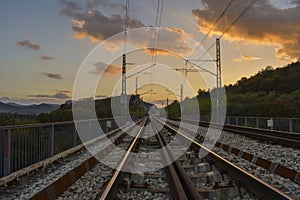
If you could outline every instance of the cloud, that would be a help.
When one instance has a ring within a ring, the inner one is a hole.
[[[60,12],[62,15],[70,17],[72,21],[72,28],[75,39],[84,39],[88,38],[92,42],[101,42],[112,36],[124,32],[124,16],[119,14],[104,15],[102,11],[95,9],[100,5],[102,10],[104,6],[113,6],[113,2],[106,0],[93,0],[85,5],[81,5],[81,9],[79,9],[79,5],[74,9],[67,4],[63,4],[65,9],[70,10],[67,12]],[[190,44],[189,38],[194,36],[187,33],[182,29],[176,28],[167,28],[159,32],[159,36],[157,44],[157,48],[162,49],[160,50],[167,49],[185,55],[192,53],[194,49]],[[136,47],[142,48],[146,47],[146,52],[151,54],[151,50],[147,50],[147,47],[153,47],[154,41],[154,36],[155,32],[154,29],[145,30],[146,38],[139,36],[132,36],[133,33],[128,34],[128,38],[127,42]],[[120,48],[123,41],[123,36],[109,41],[104,42],[105,47],[110,51],[114,51]],[[146,27],[142,21],[129,16],[128,23],[128,30],[132,29]],[[158,54],[167,55],[166,51],[158,51]],[[123,5],[122,3],[117,5]]]
[[[124,4],[112,2],[111,0],[110,1],[108,0],[93,0],[89,2],[87,2],[86,6],[88,7],[86,8],[92,9],[99,6],[106,6],[112,8],[123,10],[127,9],[126,8],[126,6]]]
[[[35,98],[39,98],[54,99],[68,99],[71,97],[64,93],[57,93],[53,95],[40,94],[34,95],[28,95],[28,97]]]
[[[54,57],[41,54],[40,56],[39,54],[39,58],[42,60],[49,60],[54,59]]]
[[[66,0],[59,0],[60,3],[65,6],[62,10],[59,11],[60,14],[66,16],[71,16],[76,15],[76,13],[82,9],[79,3]]]
[[[60,2],[64,7],[58,12],[63,16],[71,17],[73,23],[72,28],[75,38],[80,39],[89,38],[93,42],[99,42],[104,40],[109,37],[119,33],[124,30],[124,17],[118,14],[113,14],[109,16],[104,15],[101,11],[97,10],[97,7],[105,8],[102,7],[109,6],[115,8],[120,8],[124,9],[124,5],[119,3],[115,3],[107,0],[96,0],[88,1],[85,6],[78,3],[66,0],[60,0]],[[133,18],[129,17],[128,22],[128,28],[137,28],[145,26],[141,21]]]
[[[52,73],[42,72],[41,74],[48,77],[48,78],[60,80],[62,79],[62,75],[54,73]]]
[[[170,55],[175,54],[172,52],[175,52],[180,55],[182,56],[186,56],[190,55],[195,52],[194,51],[198,44],[193,43],[191,40],[193,36],[187,33],[182,29],[176,28],[162,28],[158,33],[157,47],[157,51],[156,49],[158,55]],[[141,45],[148,46],[153,46],[153,40],[150,40],[146,41],[141,41],[141,44],[136,45],[138,46],[143,46]],[[149,48],[145,51],[149,54],[152,55],[153,51],[153,48]],[[144,34],[149,34],[151,35],[153,31],[147,31],[149,32]],[[144,44],[142,43],[145,42]]]
[[[95,68],[91,71],[90,70],[90,74],[94,74],[98,75],[103,72],[104,72],[103,75],[111,75],[120,74],[122,69],[120,66],[114,65],[109,65],[107,68],[107,64],[106,64],[102,62],[99,62],[94,64]]]
[[[59,0],[59,1],[64,7],[58,12],[62,15],[65,16],[69,16],[71,17],[83,11],[81,10],[94,10],[97,8],[102,7],[100,8],[108,7],[111,9],[115,9],[125,11],[126,7],[125,4],[123,4],[119,2],[114,2],[110,0],[97,0],[85,1],[85,4],[81,4],[77,2],[66,0]]]
[[[19,46],[25,47],[29,49],[31,49],[35,51],[40,50],[40,45],[38,44],[31,43],[30,41],[26,40],[22,41],[18,41],[17,44]]]
[[[143,49],[148,55],[152,56],[155,49],[157,55],[166,55],[179,56],[177,55],[184,56],[188,56],[194,53],[195,49],[199,47],[199,43],[195,42],[193,39],[194,36],[185,32],[183,29],[175,28],[162,28],[156,29],[152,27],[145,27],[145,28],[135,31],[129,33],[127,39],[127,43],[133,46],[138,49]],[[123,41],[123,37],[118,37],[120,38],[115,38],[111,40],[105,41],[103,43],[107,50],[112,51],[118,50]],[[158,35],[156,43],[155,40],[155,34]]]
[[[243,61],[250,61],[263,59],[259,57],[255,57],[247,55],[243,55],[237,58],[236,58],[232,60],[236,62]]]
[[[17,42],[17,45],[23,47],[25,47],[34,51],[36,51],[40,50],[40,45],[38,44],[31,43],[30,41],[26,40],[22,41]],[[38,59],[45,60],[49,60],[54,59],[54,57],[41,54],[38,54],[40,55],[36,55],[40,58]]]
[[[109,97],[106,95],[96,95],[96,98],[101,99]]]
[[[193,35],[186,33],[183,29],[175,28],[160,28],[158,32],[157,44],[156,47],[158,55],[172,55],[175,53],[181,56],[187,56],[193,54],[195,50],[199,44],[193,40]],[[145,29],[143,33],[144,37],[138,36],[133,36],[135,35],[129,37],[128,41],[132,44],[136,46],[141,48],[146,47],[154,47],[154,39],[155,29]],[[152,56],[154,48],[145,48],[145,52]]]
[[[108,16],[103,15],[100,11],[96,10],[88,10],[90,11],[79,13],[74,15],[72,20],[73,24],[72,28],[74,35],[77,39],[89,38],[93,42],[100,42],[110,37],[123,31],[124,29],[124,23],[125,19],[121,15],[115,14]],[[128,28],[139,28],[145,25],[139,20],[134,19],[129,17],[128,24]]]
[[[33,95],[28,95],[28,96],[24,98],[16,97],[0,97],[0,101],[4,103],[14,102],[18,104],[24,105],[28,105],[44,103],[51,103],[60,104],[71,98],[67,95],[62,94],[58,93],[53,94],[55,95],[47,95],[43,94]]]
[[[294,60],[299,59],[300,55],[300,22],[299,24],[300,14],[299,10],[300,8],[299,0],[292,2],[293,6],[285,9],[280,9],[271,4],[270,1],[259,1],[236,23],[224,37],[225,38],[231,41],[237,42],[245,40],[259,44],[276,45],[280,47],[276,49],[276,55],[279,60],[283,59]],[[205,6],[205,9],[195,9],[191,12],[198,20],[199,27],[201,32],[206,33],[220,14],[228,2],[227,1],[211,0],[202,0]],[[244,1],[235,1],[229,9],[225,16],[215,27],[210,36],[216,35],[220,35],[232,22],[236,17],[246,6]]]
[[[65,90],[56,90],[56,92],[60,93],[64,93],[69,94],[73,91]]]
[[[169,55],[172,53],[166,50],[160,49],[148,48],[144,50],[147,54],[152,55],[155,53],[158,55]]]
[[[10,101],[12,99],[8,97],[0,97],[0,101],[5,103]]]
[[[176,28],[162,28],[156,29],[152,27],[145,27],[139,30],[130,32],[127,38],[127,43],[133,46],[138,49],[143,49],[148,55],[152,56],[155,48],[157,55],[171,55],[178,54],[181,56],[186,56],[190,55],[194,53],[195,49],[199,47],[199,44],[193,40],[194,36],[187,33],[182,29]],[[123,41],[123,37],[117,37],[110,40],[104,41],[103,44],[107,50],[114,52],[120,48]],[[155,41],[156,34],[158,35],[157,40]]]

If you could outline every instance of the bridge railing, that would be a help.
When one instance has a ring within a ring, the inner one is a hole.
[[[300,118],[284,118],[264,117],[254,117],[234,116],[226,116],[225,120],[225,124],[232,125],[250,127],[255,128],[266,129],[270,129],[274,130],[287,132],[300,133]],[[209,122],[210,120],[210,116],[201,116],[199,120]]]
[[[57,123],[51,123],[39,124],[11,126],[0,127],[0,177],[3,177],[21,169],[46,159],[82,143],[82,142],[78,135],[74,122],[59,122]],[[93,126],[98,125],[99,124],[104,132],[108,132],[108,122],[111,129],[115,129],[117,126],[114,119],[110,118],[104,118],[106,119],[90,120],[86,120],[78,122],[84,130],[79,130],[86,132],[85,139],[87,141],[96,137],[99,136],[99,133],[93,133]]]

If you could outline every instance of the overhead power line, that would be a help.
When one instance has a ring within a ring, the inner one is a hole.
[[[156,19],[156,20],[155,24],[156,30],[154,38],[154,47],[152,51],[152,60],[151,62],[155,65],[156,65],[156,61],[157,53],[158,49],[157,48],[158,37],[159,37],[158,31],[158,27],[160,27],[162,23],[162,16],[164,3],[163,0],[158,0],[157,6]]]
[[[230,24],[224,32],[223,30],[222,36],[221,34],[220,39],[229,31],[232,26],[234,26],[235,23],[243,16],[247,13],[247,11],[259,0],[252,0],[248,5],[238,16],[231,24],[231,26]]]
[[[259,0],[252,0],[241,12],[232,22],[222,33],[219,38],[221,39],[232,27],[233,26],[237,23],[240,18],[246,14],[251,7],[253,7],[253,5]],[[212,47],[216,44],[215,40],[209,47],[200,57],[197,62],[201,61],[202,58],[206,55],[208,51],[212,49]],[[200,65],[201,67],[205,62]]]
[[[151,65],[141,70],[126,77],[126,78],[130,78],[138,74],[140,74],[140,73],[145,71],[155,66],[156,65],[152,64]]]
[[[231,0],[224,9],[220,15],[214,23],[210,28],[210,30],[206,33],[205,37],[201,40],[200,44],[204,44],[203,43],[209,35],[216,25],[225,14],[233,2],[235,0]]]
[[[156,66],[156,62],[157,52],[158,51],[157,46],[158,36],[159,38],[158,31],[158,27],[160,27],[162,23],[162,17],[164,4],[164,0],[158,0],[156,18],[155,24],[156,30],[154,37],[154,42],[153,47],[155,47],[151,49],[152,53],[152,58],[151,65],[141,70],[126,77],[126,78],[130,78],[147,70],[155,67]]]
[[[162,23],[162,16],[164,4],[164,0],[161,0],[161,7],[159,20],[158,27],[160,27]]]

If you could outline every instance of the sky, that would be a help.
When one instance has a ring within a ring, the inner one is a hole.
[[[55,0],[51,1],[29,0],[25,1],[9,0],[2,0],[0,4],[0,24],[1,28],[0,53],[0,101],[24,104],[43,103],[62,103],[72,98],[73,87],[76,75],[80,67],[93,49],[104,43],[108,52],[115,53],[123,48],[122,44],[125,16],[125,1],[111,0]],[[142,68],[141,65],[155,62],[155,66],[127,80],[128,90],[134,94],[136,79],[140,85],[139,92],[146,94],[142,97],[146,100],[159,102],[165,99],[170,95],[175,98],[179,92],[180,84],[190,84],[194,91],[185,92],[184,97],[193,97],[199,88],[205,89],[210,87],[203,81],[208,74],[201,76],[197,73],[182,74],[185,80],[172,80],[168,73],[163,70],[163,65],[167,65],[175,69],[187,67],[192,68],[190,64],[186,65],[185,59],[196,59],[201,56],[232,22],[252,0],[236,0],[231,3],[228,9],[203,42],[203,39],[231,0],[129,0],[128,21],[128,31],[158,26],[165,30],[156,35],[147,30],[144,34],[155,39],[146,41],[129,34],[127,43],[128,47],[133,46],[141,49],[127,54],[127,62],[135,64],[128,66],[128,75]],[[242,77],[250,77],[267,66],[280,67],[300,59],[300,0],[258,0],[255,5],[240,18],[221,39],[222,80],[225,85],[233,84]],[[112,63],[105,63],[101,60],[92,63],[92,69],[88,73],[91,78],[102,76],[97,88],[96,97],[100,98],[120,94],[121,88],[119,83],[122,61],[119,57]],[[169,79],[170,84],[163,89],[155,85],[141,85],[147,82],[161,79]],[[198,64],[210,71],[215,72],[215,64],[198,62]],[[215,46],[208,51],[210,58],[215,59]],[[152,48],[144,49],[152,45],[162,50],[152,52]],[[118,38],[107,41],[116,34],[120,34]],[[109,67],[104,71],[104,65]],[[158,10],[158,2],[161,3]],[[157,89],[157,91],[148,92]]]

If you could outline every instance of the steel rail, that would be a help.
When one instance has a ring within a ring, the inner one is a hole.
[[[267,130],[251,128],[240,127],[236,127],[228,125],[225,125],[224,128],[225,131],[232,132],[240,135],[244,135],[255,139],[269,141],[270,143],[270,138],[272,142],[280,144],[289,147],[300,149],[300,134],[285,133],[285,132]]]
[[[165,168],[167,176],[168,183],[170,188],[170,192],[173,199],[178,199],[182,200],[186,199],[193,200],[201,200],[202,198],[186,172],[178,160],[176,160],[166,167]],[[174,156],[171,150],[166,146],[167,142],[163,135],[157,131],[157,127],[153,124],[153,126],[158,133],[156,136],[159,142],[161,148],[166,147],[167,148],[163,148],[163,156],[165,160],[167,163],[171,163],[171,159],[174,160]]]
[[[255,139],[264,141],[271,142],[289,147],[300,149],[300,134],[296,134],[292,133],[273,130],[269,130],[256,128],[239,126],[227,125],[226,124],[223,126],[223,130],[226,131],[245,136]],[[211,126],[213,129],[214,127],[218,128],[218,124],[211,123],[202,121],[198,122],[190,120],[183,120],[183,122],[189,122],[203,127],[207,127]],[[179,120],[177,119],[171,119],[177,121]]]
[[[65,191],[83,175],[97,164],[99,163],[99,159],[103,158],[110,152],[114,149],[115,145],[118,145],[124,138],[127,134],[128,133],[123,133],[113,142],[105,148],[101,150],[94,155],[84,161],[79,165],[54,182],[49,185],[42,190],[35,194],[29,199],[32,200],[51,200],[56,198]],[[130,129],[129,130],[135,127],[137,125],[134,123],[128,126],[128,125],[121,127],[116,130],[112,131],[111,134],[112,134],[122,130],[120,129],[126,127]],[[104,136],[100,136],[97,141],[98,141],[104,138],[102,137],[108,136],[106,135]],[[143,120],[140,120],[136,122],[137,123],[139,123]]]
[[[277,174],[285,178],[287,178],[294,182],[298,184],[300,184],[300,172],[297,171],[286,167],[278,163],[274,163],[270,161],[260,157],[258,157],[254,155],[247,152],[241,151],[241,150],[222,143],[220,142],[216,142],[215,146],[220,148],[227,152],[231,153],[250,162],[266,169],[273,173]],[[197,139],[201,140],[199,141],[204,141],[205,137],[201,135],[197,135]],[[179,127],[178,124],[168,121],[166,122],[173,126],[178,127]],[[182,130],[189,132],[191,131],[187,129],[182,127]]]
[[[122,170],[128,160],[130,154],[133,150],[137,144],[137,142],[139,139],[141,135],[145,125],[147,121],[147,119],[146,118],[140,129],[136,135],[134,139],[127,150],[122,159],[119,163],[112,177],[107,184],[102,192],[101,192],[99,197],[96,198],[100,200],[110,199],[114,199],[114,196],[117,195],[117,186],[122,176],[121,177]]]
[[[222,169],[226,170],[227,174],[229,175],[236,180],[240,181],[245,184],[246,188],[253,193],[260,197],[268,197],[269,199],[284,200],[295,200],[290,196],[271,185],[267,183],[255,176],[232,163],[209,149],[201,144],[195,141],[191,138],[177,130],[169,125],[165,124],[160,119],[156,118],[155,118],[159,123],[163,124],[165,128],[174,133],[175,133],[182,138],[189,141],[194,147],[199,148],[202,150],[206,151],[208,154],[216,164],[216,166]]]

